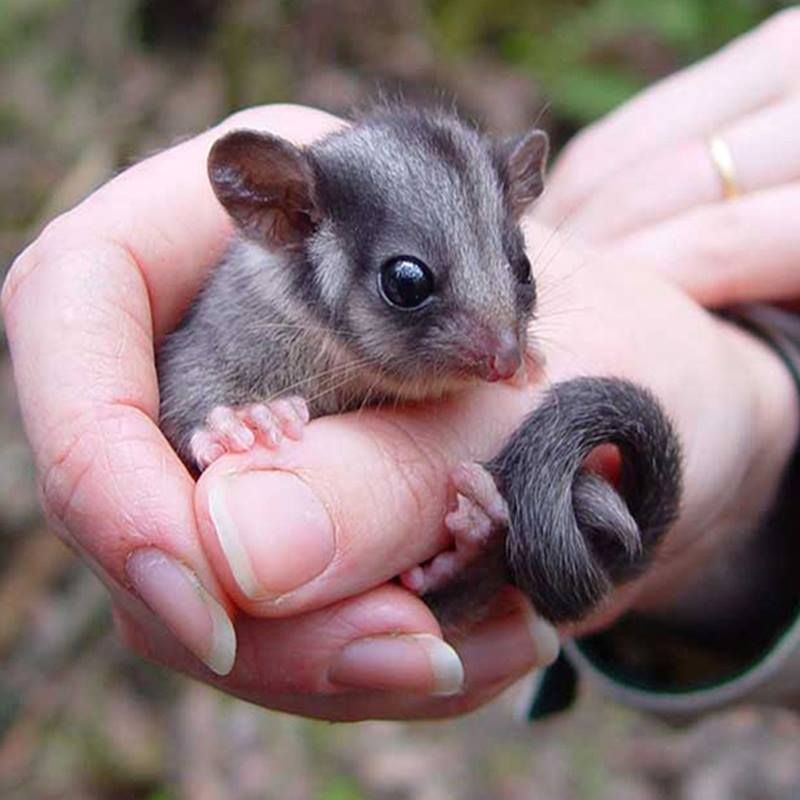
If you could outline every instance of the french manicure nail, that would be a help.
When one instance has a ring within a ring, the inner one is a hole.
[[[233,667],[236,653],[236,635],[231,621],[223,607],[208,593],[191,570],[155,548],[143,548],[132,553],[126,563],[126,573],[137,595],[167,627],[182,644],[218,675],[227,675]]]
[[[430,634],[405,634],[368,637],[351,642],[338,655],[330,667],[328,678],[335,684],[355,688],[388,691],[424,692],[431,695],[446,696],[457,694],[462,690],[464,681],[464,668],[455,650],[442,640]]]
[[[273,600],[302,586],[323,572],[331,561],[335,552],[333,528],[329,515],[317,497],[303,481],[294,475],[278,471],[254,471],[220,477],[209,489],[209,513],[231,573],[242,593],[251,600]]]
[[[538,667],[547,666],[555,661],[560,651],[560,640],[556,629],[530,609],[526,609],[527,615],[528,627],[536,652]]]

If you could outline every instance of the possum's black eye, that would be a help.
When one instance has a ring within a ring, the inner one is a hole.
[[[532,281],[532,274],[531,265],[529,259],[524,254],[515,261],[513,268],[515,275],[520,283],[525,284],[530,284]]]
[[[422,262],[416,258],[405,256],[399,256],[389,260],[382,266],[379,277],[379,286],[382,295],[387,302],[394,306],[405,309],[413,309],[422,305],[431,295],[434,289],[434,280],[430,269]]]

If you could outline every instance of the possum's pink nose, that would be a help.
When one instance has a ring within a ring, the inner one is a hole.
[[[498,335],[493,351],[489,356],[486,380],[490,382],[509,379],[515,375],[521,364],[521,354],[518,339],[511,331],[504,331]]]

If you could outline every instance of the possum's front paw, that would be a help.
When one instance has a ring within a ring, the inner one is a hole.
[[[190,454],[201,471],[227,452],[246,452],[259,443],[271,449],[278,447],[284,437],[299,441],[310,417],[306,401],[300,397],[286,397],[267,403],[256,403],[238,407],[220,406],[213,409],[206,419],[205,425],[194,432],[190,441]]]
[[[458,579],[484,557],[486,553],[503,543],[509,519],[507,505],[491,475],[478,463],[462,463],[452,471],[450,478],[457,492],[457,507],[445,516],[445,525],[453,539],[453,547],[436,555],[428,564],[416,566],[400,575],[401,583],[410,590],[422,595],[443,590]]]

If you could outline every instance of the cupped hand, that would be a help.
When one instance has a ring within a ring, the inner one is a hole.
[[[662,399],[687,447],[685,505],[658,567],[648,578],[622,591],[587,627],[603,624],[630,605],[658,602],[725,537],[731,520],[759,516],[789,454],[787,426],[796,428],[790,381],[773,355],[747,337],[708,316],[676,291],[643,272],[631,273],[608,264],[585,270],[591,256],[565,246],[535,225],[526,231],[542,302],[532,332],[547,365],[524,386],[481,386],[435,406],[352,414],[313,421],[301,442],[285,444],[276,455],[258,451],[219,459],[196,485],[157,429],[158,394],[153,347],[175,324],[224,248],[231,229],[207,183],[204,164],[209,145],[224,129],[240,126],[265,128],[303,143],[340,124],[329,116],[289,106],[252,110],[125,172],[47,228],[16,262],[3,289],[3,308],[26,427],[36,457],[43,504],[54,528],[94,567],[111,591],[119,626],[131,646],[153,659],[268,707],[331,719],[445,716],[469,710],[490,698],[527,670],[554,657],[557,646],[552,629],[535,616],[513,589],[499,599],[491,617],[453,645],[444,642],[437,622],[423,603],[389,579],[442,549],[448,468],[462,459],[489,458],[549,383],[582,374],[615,374],[647,385]]]
[[[445,461],[461,450],[488,448],[492,425],[461,442],[436,413],[421,415],[414,437],[390,416],[315,423],[302,448],[286,452],[283,472],[246,472],[242,460],[215,464],[198,488],[157,428],[158,393],[153,347],[178,321],[228,241],[232,228],[208,185],[205,166],[209,146],[226,128],[251,127],[267,129],[299,142],[308,142],[342,124],[327,114],[280,105],[237,114],[222,125],[130,168],[49,226],[13,265],[3,288],[2,305],[27,434],[35,454],[43,505],[53,528],[91,564],[111,591],[117,622],[131,644],[149,657],[265,705],[327,718],[446,715],[475,706],[532,667],[556,656],[557,638],[512,592],[500,601],[492,619],[463,639],[457,652],[442,640],[438,623],[420,600],[387,580],[443,544],[440,524],[445,505]],[[225,553],[217,546],[223,531],[229,546]]]
[[[800,139],[796,134],[800,121],[800,9],[784,10],[716,54],[660,82],[582,132],[568,145],[547,183],[547,190],[537,210],[538,219],[603,248],[611,258],[654,269],[676,282],[703,304],[717,307],[741,302],[796,300],[800,295],[800,228],[794,223],[800,212]],[[723,178],[711,157],[710,142],[715,136],[722,140],[732,159],[738,196],[726,199]]]

